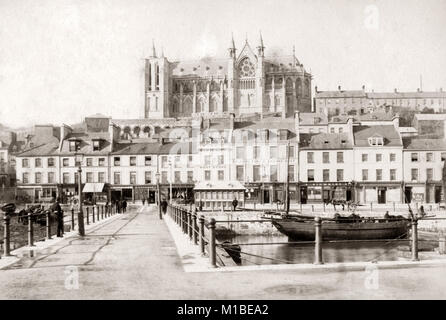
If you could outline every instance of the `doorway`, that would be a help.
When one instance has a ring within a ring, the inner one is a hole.
[[[386,202],[386,188],[379,188],[378,191],[378,203],[381,204],[385,204]]]
[[[300,192],[300,200],[302,204],[306,204],[307,202],[307,187],[301,187]]]
[[[411,203],[412,199],[412,187],[405,187],[405,203]]]
[[[269,190],[263,190],[263,203],[270,203],[270,194]]]
[[[441,186],[435,186],[435,203],[439,203],[441,202],[442,188]]]

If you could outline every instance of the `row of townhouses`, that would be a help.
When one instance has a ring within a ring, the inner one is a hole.
[[[444,137],[427,139],[409,134],[400,127],[398,115],[387,113],[332,118],[329,122],[322,114],[296,112],[294,118],[285,117],[280,113],[236,117],[232,114],[218,118],[214,115],[203,115],[181,119],[170,118],[158,119],[121,120],[99,115],[87,117],[83,123],[72,126],[36,126],[34,134],[27,141],[23,152],[16,155],[16,176],[20,193],[34,200],[43,200],[58,196],[66,199],[78,193],[78,171],[80,165],[82,189],[87,197],[106,200],[122,198],[133,200],[148,199],[155,202],[158,183],[163,196],[192,198],[208,207],[227,206],[235,198],[243,202],[271,203],[284,200],[288,176],[291,203],[318,203],[338,199],[367,203],[441,202],[443,197],[442,184],[444,162],[446,158],[446,141]]]

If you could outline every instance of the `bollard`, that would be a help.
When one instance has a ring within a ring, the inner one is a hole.
[[[325,202],[323,202],[323,211],[325,214]]]
[[[188,232],[189,238],[191,241],[193,237],[192,235],[193,231],[192,224],[192,216],[191,212],[188,211],[187,214],[188,228]]]
[[[102,205],[101,208],[101,219],[104,219],[104,205]]]
[[[46,214],[46,238],[47,240],[51,239],[51,231],[50,216],[50,212],[49,210]]]
[[[196,246],[197,244],[197,233],[198,231],[196,227],[197,225],[197,215],[195,211],[192,216],[192,220],[193,232],[192,230],[193,234],[192,233],[193,242]]]
[[[203,257],[205,254],[205,247],[204,230],[204,217],[202,214],[199,218],[199,242],[200,252]]]
[[[412,255],[412,261],[419,261],[418,254],[418,242],[417,223],[417,218],[414,218],[411,223],[412,225],[412,251],[411,249]]]
[[[209,228],[210,233],[209,246],[209,253],[210,263],[212,268],[216,268],[216,245],[215,232],[216,222],[214,218],[211,218]]]
[[[95,223],[95,212],[97,208],[96,206],[92,206],[92,223]]]
[[[443,255],[446,254],[446,238],[444,234],[442,233],[440,233],[439,236],[439,249],[438,247],[439,254]]]
[[[96,205],[95,207],[97,215],[97,216],[96,219],[97,217],[96,221],[99,221],[100,219],[100,206],[98,206]]]
[[[4,216],[4,256],[10,256],[10,219],[9,215],[5,213]]]
[[[72,208],[71,211],[71,228],[73,232],[75,227],[74,220],[74,208]]]
[[[33,240],[33,230],[32,217],[32,213],[28,213],[28,246],[32,246],[34,245]]]
[[[182,227],[183,233],[185,233],[186,235],[187,231],[187,224],[186,226],[187,221],[187,217],[186,212],[181,209],[180,208],[182,215],[182,223],[183,229]]]
[[[318,265],[323,264],[322,257],[322,241],[321,218],[319,217],[315,217],[315,255],[314,264]]]
[[[88,226],[89,224],[89,207],[86,207],[86,222]]]

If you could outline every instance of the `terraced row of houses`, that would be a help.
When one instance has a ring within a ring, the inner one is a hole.
[[[59,195],[64,201],[77,194],[79,163],[82,171],[82,190],[88,198],[107,200],[122,198],[134,201],[144,199],[155,201],[158,181],[164,197],[193,198],[209,207],[228,206],[234,197],[243,202],[269,203],[285,200],[286,181],[289,176],[290,201],[296,203],[310,203],[327,202],[333,199],[353,200],[362,203],[440,202],[443,198],[442,182],[444,162],[446,158],[446,142],[445,138],[425,139],[409,134],[400,128],[398,115],[388,114],[340,117],[327,121],[320,113],[296,113],[294,118],[285,118],[280,114],[268,114],[237,117],[233,114],[221,117],[201,116],[182,119],[137,119],[130,130],[131,120],[119,120],[100,115],[88,117],[80,125],[55,127],[51,125],[36,126],[34,133],[27,141],[24,150],[16,156],[16,172],[19,190],[33,200],[43,201]],[[136,126],[151,128],[134,130]],[[231,193],[227,190],[238,190]]]

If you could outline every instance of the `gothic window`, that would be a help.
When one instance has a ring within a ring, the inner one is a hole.
[[[266,99],[265,103],[267,107],[270,107],[271,105],[271,100],[270,95],[266,95],[266,97],[265,101]]]
[[[148,126],[144,127],[143,131],[146,136],[149,137],[151,132],[150,129],[150,127],[146,127]]]
[[[280,105],[280,97],[281,96],[277,95],[275,97],[275,105],[278,106]]]
[[[133,132],[135,137],[139,137],[140,133],[141,130],[139,126],[135,126],[137,127],[134,127]]]
[[[159,90],[159,67],[160,66],[156,65],[156,90]]]
[[[217,108],[218,104],[217,97],[212,97],[210,102],[209,111],[210,112],[217,112],[218,106]]]
[[[310,96],[310,86],[309,81],[307,78],[305,81],[305,96]]]
[[[197,113],[200,112],[204,112],[205,110],[205,102],[203,97],[199,98],[199,99],[197,103]]]
[[[286,92],[288,93],[292,93],[293,87],[293,82],[291,78],[288,78],[286,81]]]
[[[297,79],[296,84],[296,95],[297,97],[301,97],[302,95],[302,81],[299,77],[299,79]]]
[[[179,103],[177,99],[175,98],[174,97],[172,109],[174,110],[171,110],[175,113],[178,113],[180,111],[179,108]]]
[[[266,85],[265,83],[266,89],[272,89],[272,77],[268,77],[266,80]]]
[[[148,83],[148,89],[151,90],[152,79],[151,70],[151,65],[149,62],[147,66]]]
[[[192,114],[192,101],[190,97],[186,97],[183,102],[183,107],[184,113],[190,114],[191,112]]]
[[[254,77],[255,75],[255,70],[254,66],[249,59],[250,58],[245,58],[240,62],[239,67],[239,76],[242,77]]]
[[[282,88],[283,80],[281,77],[279,78],[275,78],[274,85],[276,89],[280,89]]]

